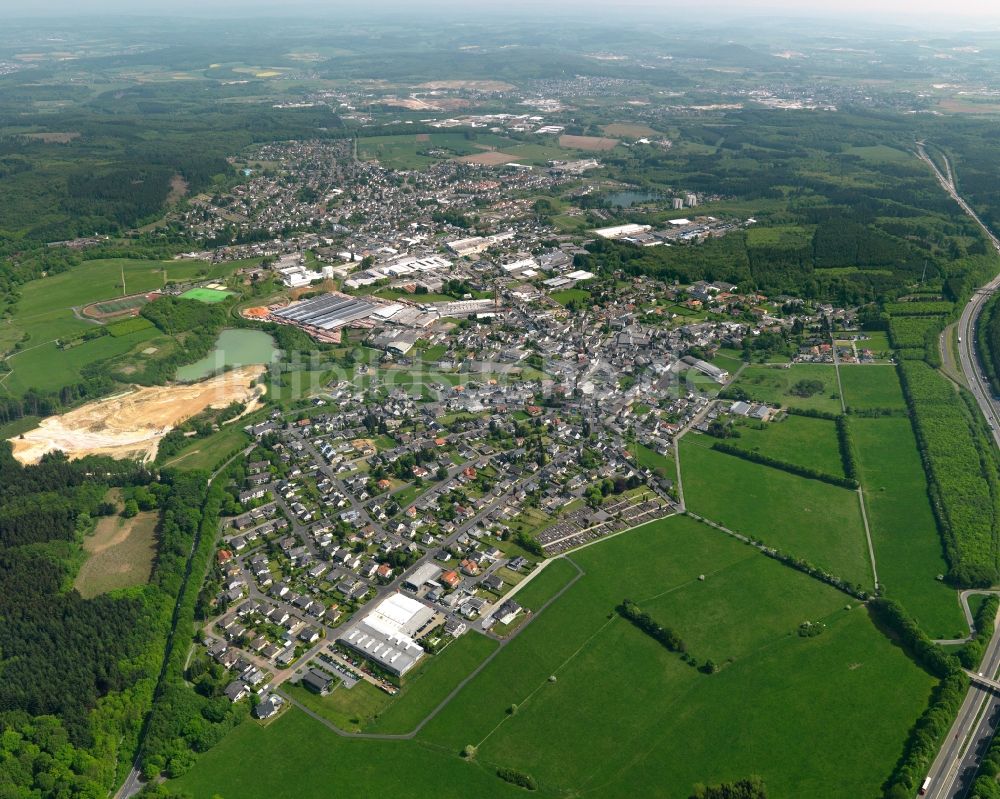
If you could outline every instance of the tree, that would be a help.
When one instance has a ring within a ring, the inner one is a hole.
[[[139,512],[139,506],[135,499],[128,499],[125,503],[121,514],[123,518],[131,518],[136,516]]]

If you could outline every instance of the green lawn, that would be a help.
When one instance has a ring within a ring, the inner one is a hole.
[[[208,799],[216,794],[237,799],[269,799],[292,796],[298,799],[328,799],[332,796],[431,798],[448,795],[447,786],[460,786],[465,795],[493,799],[523,796],[525,791],[500,780],[488,766],[463,761],[456,753],[443,751],[415,742],[355,740],[341,738],[294,707],[266,727],[248,720],[199,760],[196,766],[182,778],[170,783],[170,787],[199,799]],[[543,797],[552,797],[551,793],[539,793]]]
[[[586,303],[590,301],[590,293],[582,289],[574,289],[576,288],[553,292],[550,295],[551,299],[560,304],[566,306],[571,302]]]
[[[427,662],[418,672],[406,678],[400,694],[392,700],[388,707],[365,729],[372,732],[389,733],[403,733],[410,732],[439,705],[452,690],[499,646],[498,642],[479,633],[468,631]]]
[[[672,458],[666,457],[647,447],[641,444],[633,444],[630,448],[631,453],[640,467],[652,469],[654,472],[661,468],[670,479],[674,479],[675,471],[675,464]]]
[[[927,494],[926,482],[910,421],[904,417],[861,418],[853,417],[850,422],[861,471],[879,576],[887,594],[901,602],[931,636],[937,638],[961,637],[967,634],[955,591],[934,578],[947,572],[940,538]]]
[[[686,504],[694,512],[740,533],[751,536],[785,552],[799,556],[843,579],[871,588],[873,583],[858,499],[856,492],[754,463],[709,449],[715,439],[691,433],[681,441],[681,468]]]
[[[895,367],[890,365],[840,365],[840,372],[845,401],[849,409],[861,410],[877,408],[902,409],[906,407]]]
[[[738,426],[740,437],[729,440],[729,444],[775,458],[819,470],[828,474],[843,476],[843,467],[835,423],[830,420],[790,415],[780,421],[768,423],[759,428],[752,422]]]
[[[773,796],[874,796],[900,750],[903,737],[925,704],[933,681],[876,631],[863,609],[833,590],[687,518],[677,517],[650,525],[572,555],[588,573],[505,649],[420,736],[450,751],[469,743],[479,744],[478,760],[531,772],[544,790],[564,795],[689,797],[692,784],[762,774]],[[697,658],[711,657],[724,664],[720,674],[705,677],[622,620],[612,610],[627,595],[686,640]],[[817,638],[802,639],[794,632],[805,619],[825,622],[829,629]],[[849,759],[852,767],[843,774],[842,760]]]
[[[833,365],[821,364],[797,364],[787,368],[758,365],[748,366],[741,375],[736,385],[744,389],[753,399],[768,403],[839,413],[841,408],[835,371]],[[823,389],[809,397],[801,397],[790,393],[790,389],[801,380],[819,380],[823,385]]]

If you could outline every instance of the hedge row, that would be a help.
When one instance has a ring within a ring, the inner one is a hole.
[[[890,633],[903,647],[914,660],[931,674],[942,679],[955,670],[960,670],[959,662],[931,640],[908,614],[900,604],[893,600],[881,597],[869,601],[869,610],[876,622]]]
[[[687,650],[685,643],[676,632],[669,628],[661,626],[633,602],[628,599],[624,599],[617,609],[620,615],[672,652],[683,653]]]
[[[962,671],[954,671],[942,680],[933,692],[929,705],[910,731],[903,754],[883,787],[884,799],[911,799],[921,785],[933,760],[956,717],[968,690],[968,679]]]
[[[847,415],[840,415],[836,419],[837,432],[841,458],[845,475],[848,479],[858,483],[858,476],[857,461]]]
[[[785,471],[808,479],[812,479],[849,489],[857,489],[859,485],[857,479],[832,475],[818,470],[784,461],[722,442],[718,442],[712,445],[712,449],[727,454],[742,458],[749,461]]]

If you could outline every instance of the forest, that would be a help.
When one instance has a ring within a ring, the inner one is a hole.
[[[6,443],[0,446],[0,582],[0,698],[0,795],[7,797],[106,797],[134,756],[155,695],[168,690],[163,661],[175,631],[181,642],[187,641],[192,626],[176,623],[177,596],[197,595],[203,570],[190,582],[192,552],[200,532],[211,531],[206,540],[213,545],[217,517],[206,504],[206,475],[196,472],[182,474],[165,471],[157,479],[139,463],[94,457],[71,462],[59,453],[45,457],[38,465],[25,467],[15,462]],[[146,508],[160,508],[155,566],[149,584],[84,599],[70,585],[81,560],[81,543],[98,518],[117,512],[115,505],[104,498],[111,487],[139,496]]]

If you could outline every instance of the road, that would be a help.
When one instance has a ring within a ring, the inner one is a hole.
[[[933,799],[963,799],[968,793],[980,760],[991,740],[1000,717],[1000,693],[988,687],[973,684],[951,729],[928,774],[931,780],[927,796]],[[969,387],[990,426],[993,439],[1000,447],[1000,404],[993,398],[991,389],[978,366],[974,345],[978,319],[989,296],[1000,287],[1000,273],[977,291],[964,308],[957,325],[959,361]],[[944,160],[945,170],[944,174],[925,151],[923,142],[916,142],[917,154],[931,169],[942,187],[968,216],[982,229],[999,254],[1000,240],[986,226],[958,192],[953,171],[945,156]],[[988,647],[978,671],[994,679],[1000,670],[1000,635],[995,635]]]
[[[976,291],[964,309],[957,324],[957,330],[960,341],[958,346],[960,366],[970,389],[991,427],[991,433],[996,443],[1000,447],[1000,404],[994,398],[989,384],[978,365],[975,350],[975,334],[979,317],[987,300],[1000,286],[1000,273],[988,283]],[[946,174],[942,173],[924,149],[923,142],[917,142],[917,154],[931,169],[942,187],[968,216],[981,228],[995,249],[1000,254],[1000,240],[983,222],[957,191],[951,166],[945,157]]]
[[[993,736],[1000,717],[1000,693],[986,686],[973,684],[970,689],[948,734],[928,774],[931,779],[931,785],[926,795],[930,799],[964,799],[970,788],[980,761]],[[979,670],[983,674],[995,679],[1000,669],[1000,636],[995,635],[988,646]]]

